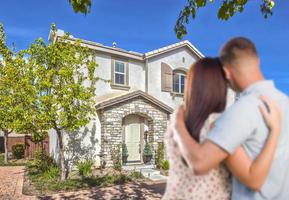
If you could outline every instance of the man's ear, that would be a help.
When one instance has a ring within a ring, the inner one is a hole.
[[[224,64],[223,69],[225,73],[225,75],[227,80],[231,80],[231,78],[232,74],[231,76],[230,66],[225,65]]]

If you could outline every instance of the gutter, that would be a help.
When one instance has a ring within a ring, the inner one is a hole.
[[[145,92],[148,93],[148,58],[144,57],[145,63]]]

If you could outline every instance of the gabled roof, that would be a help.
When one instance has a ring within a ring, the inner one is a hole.
[[[114,55],[127,57],[130,58],[137,60],[141,60],[142,61],[148,58],[149,58],[168,52],[179,48],[186,47],[192,51],[198,58],[201,58],[205,56],[193,45],[187,40],[183,41],[160,48],[143,54],[143,53],[136,52],[132,51],[128,51],[124,49],[114,47],[106,46],[102,44],[86,40],[80,39],[84,45],[85,45],[89,48],[99,51],[112,54]],[[49,41],[53,42],[57,41],[57,38],[64,36],[65,32],[62,30],[58,29],[56,33],[52,35],[52,31],[50,31],[48,39],[49,39]],[[72,41],[78,40],[80,38],[76,38],[71,35],[70,35],[69,39]]]
[[[193,45],[187,40],[186,40],[168,46],[151,51],[147,53],[145,53],[145,57],[148,58],[164,53],[170,51],[180,48],[184,47],[188,47],[190,50],[196,54],[198,58],[201,58],[205,56]]]
[[[142,61],[144,60],[143,56],[145,56],[142,54],[137,52],[129,51],[119,48],[109,47],[111,46],[106,46],[102,44],[91,41],[85,40],[78,38],[73,37],[75,36],[70,35],[69,40],[73,41],[80,40],[81,40],[82,44],[83,44],[89,48],[98,51],[108,53],[119,56],[128,57],[133,59]],[[66,34],[65,33],[63,30],[59,30],[59,28],[55,34],[52,34],[52,31],[50,31],[48,39],[50,42],[54,42],[58,40],[57,39],[62,37]]]
[[[173,113],[173,109],[169,106],[160,101],[152,96],[140,90],[138,90],[113,98],[102,102],[96,105],[96,109],[99,110],[124,102],[132,99],[141,97],[147,100],[158,107],[163,110],[169,114]]]

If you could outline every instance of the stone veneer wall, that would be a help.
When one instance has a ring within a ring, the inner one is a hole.
[[[147,119],[149,128],[148,133],[148,141],[152,144],[154,156],[151,162],[154,163],[155,155],[157,148],[158,142],[163,142],[164,134],[167,128],[167,122],[169,114],[155,105],[143,98],[139,97],[108,107],[99,111],[100,118],[101,124],[101,144],[102,158],[102,162],[105,161],[107,167],[112,165],[112,155],[111,157],[112,150],[122,143],[122,139],[123,127],[122,123],[125,116],[132,114],[136,114],[141,116]]]

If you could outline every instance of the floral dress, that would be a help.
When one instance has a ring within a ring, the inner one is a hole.
[[[167,132],[165,136],[165,145],[170,165],[169,175],[167,180],[167,184],[165,193],[162,199],[165,200],[182,200],[180,199],[189,200],[229,200],[231,195],[231,184],[230,175],[228,171],[223,164],[216,168],[210,171],[208,174],[200,176],[195,175],[191,168],[186,166],[182,160],[182,157],[179,151],[178,147],[172,138],[171,133]],[[200,140],[202,142],[205,140],[206,136],[212,125],[215,120],[216,115],[212,114],[205,123],[204,127],[201,131]]]

